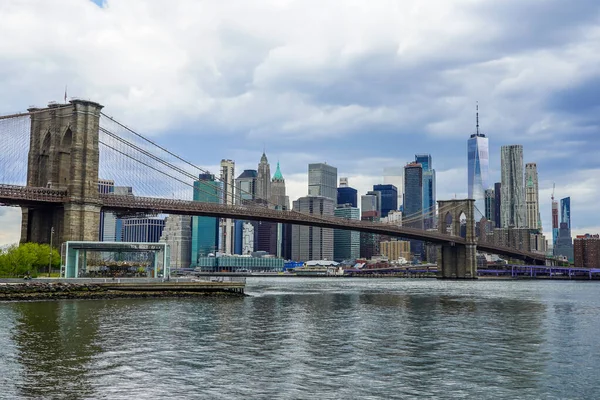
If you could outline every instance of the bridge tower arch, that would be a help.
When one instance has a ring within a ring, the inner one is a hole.
[[[465,237],[466,245],[456,243],[440,245],[438,249],[438,271],[440,271],[440,277],[444,279],[477,279],[476,246],[475,217],[475,200],[471,199],[464,199],[462,200],[446,200],[438,201],[438,209],[439,215],[443,217],[438,225],[438,232],[445,234],[449,234],[448,229],[448,223],[451,223],[451,235],[459,237],[461,230],[461,215],[464,215],[466,219],[466,233]]]
[[[53,244],[58,247],[63,242],[69,240],[98,240],[100,207],[98,186],[99,150],[99,126],[100,112],[103,106],[94,102],[82,100],[73,100],[67,105],[50,104],[46,109],[30,108],[31,125],[27,172],[27,187],[46,187],[67,190],[69,201],[59,206],[51,205],[40,207],[22,207],[22,218],[21,242],[49,243],[51,229],[54,228]]]

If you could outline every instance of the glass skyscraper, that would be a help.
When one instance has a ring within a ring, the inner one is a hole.
[[[429,229],[434,228],[435,224],[436,192],[436,178],[435,171],[432,166],[432,158],[430,154],[417,154],[414,161],[422,166],[422,183],[423,189],[422,200],[423,204],[422,207],[424,215],[424,228]]]
[[[477,120],[476,133],[471,135],[468,141],[468,198],[475,200],[475,207],[483,213],[485,208],[484,200],[485,196],[485,190],[489,188],[489,142],[487,137],[479,131],[478,111],[477,113]]]
[[[380,194],[381,207],[380,214],[381,217],[386,217],[390,211],[394,211],[398,210],[398,205],[397,201],[398,199],[396,186],[389,184],[377,184],[373,186],[373,191],[381,193]]]
[[[336,168],[325,163],[314,163],[308,165],[308,196],[321,196],[337,201],[337,168]]]
[[[206,217],[192,216],[191,266],[196,268],[199,257],[208,256],[209,253],[214,253],[218,250],[219,238],[219,219],[214,217]],[[221,183],[216,181],[214,175],[210,174],[200,174],[198,181],[194,182],[193,200],[196,201],[212,203],[219,203],[222,198],[220,187]]]

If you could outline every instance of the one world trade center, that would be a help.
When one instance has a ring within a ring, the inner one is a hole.
[[[468,140],[468,198],[475,200],[475,207],[480,211],[475,213],[478,217],[480,214],[485,215],[485,202],[484,197],[485,191],[488,187],[489,171],[489,147],[488,138],[483,134],[479,132],[478,104],[476,112],[476,133],[472,134]]]

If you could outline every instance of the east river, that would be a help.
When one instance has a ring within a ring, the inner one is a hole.
[[[0,399],[167,399],[386,399],[390,398],[549,399],[600,399],[600,282],[502,281],[455,282],[431,280],[370,279],[249,278],[246,298],[84,300],[0,303]]]

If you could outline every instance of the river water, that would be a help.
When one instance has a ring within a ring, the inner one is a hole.
[[[0,399],[26,398],[37,399],[151,399],[162,398],[187,399],[212,398],[313,399],[462,398],[485,399],[600,399],[600,286],[597,282],[497,281],[456,282],[431,280],[369,279],[252,278],[248,280],[247,298],[81,300],[45,302],[0,303]]]

